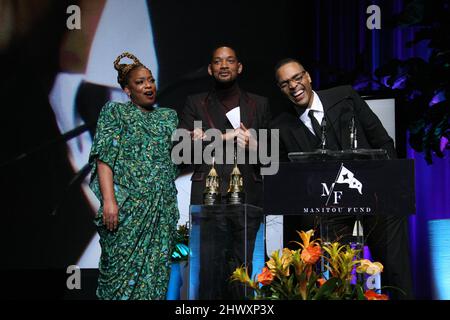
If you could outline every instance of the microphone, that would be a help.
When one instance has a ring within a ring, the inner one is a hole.
[[[352,150],[357,149],[357,138],[356,133],[357,135],[357,129],[355,123],[355,118],[353,115],[350,124],[350,146]]]
[[[321,149],[324,150],[325,150],[326,142],[326,119],[325,114],[322,119],[321,126]]]

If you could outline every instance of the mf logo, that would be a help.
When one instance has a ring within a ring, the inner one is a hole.
[[[335,180],[332,184],[330,188],[326,185],[328,184],[322,182],[322,192],[321,197],[327,197],[326,205],[327,205],[332,197],[334,206],[339,203],[339,201],[342,197],[343,191],[334,191],[335,184],[347,184],[349,188],[353,189],[357,189],[357,190],[362,196],[362,183],[356,179],[354,173],[349,170],[348,170],[342,163]]]

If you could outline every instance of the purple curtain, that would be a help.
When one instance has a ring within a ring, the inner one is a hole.
[[[313,83],[316,88],[325,88],[339,81],[355,79],[355,72],[373,73],[380,66],[395,58],[403,60],[413,57],[420,57],[427,60],[430,53],[425,40],[407,49],[405,45],[408,41],[412,40],[416,29],[412,28],[390,28],[387,23],[394,14],[400,13],[404,5],[403,1],[399,0],[379,1],[320,0],[315,2],[314,23],[311,31],[314,35],[314,53],[315,67],[312,76]],[[450,166],[448,150],[444,159],[434,157],[432,166],[427,164],[422,153],[417,153],[407,145],[407,157],[415,160],[416,188],[416,200],[417,214],[410,217],[411,254],[416,297],[420,299],[436,299],[441,296],[434,289],[433,280],[440,277],[432,274],[435,269],[431,264],[430,232],[428,227],[431,220],[442,219],[450,219]],[[366,26],[366,21],[369,16],[366,12],[367,7],[373,4],[378,5],[381,10],[381,30],[369,30]],[[341,74],[349,74],[353,77],[337,79]],[[400,122],[405,119],[396,119]]]

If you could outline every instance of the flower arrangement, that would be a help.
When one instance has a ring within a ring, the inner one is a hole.
[[[238,267],[231,276],[231,281],[238,281],[252,288],[255,292],[254,299],[285,300],[323,300],[327,299],[334,300],[388,300],[387,295],[379,294],[372,290],[365,289],[364,284],[359,281],[353,282],[354,275],[353,271],[361,275],[365,274],[373,276],[383,271],[383,264],[376,262],[372,262],[366,259],[357,260],[357,256],[360,250],[353,249],[348,245],[343,245],[337,242],[321,245],[320,239],[312,240],[313,230],[299,232],[302,242],[294,242],[301,246],[298,250],[283,249],[280,257],[279,251],[274,251],[260,274],[256,276],[254,280],[250,279],[246,266]],[[318,263],[322,258],[330,275],[327,280],[319,270]]]

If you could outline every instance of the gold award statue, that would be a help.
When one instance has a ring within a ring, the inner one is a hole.
[[[236,152],[235,150],[234,161],[234,167],[230,176],[230,182],[229,187],[227,193],[227,204],[241,204],[245,203],[245,194],[243,186],[243,178],[239,169],[237,165],[237,159]]]
[[[206,205],[210,205],[219,204],[221,199],[220,192],[220,184],[219,177],[216,170],[214,166],[214,159],[213,157],[212,166],[206,179],[206,186],[205,190],[203,194],[203,203]]]

